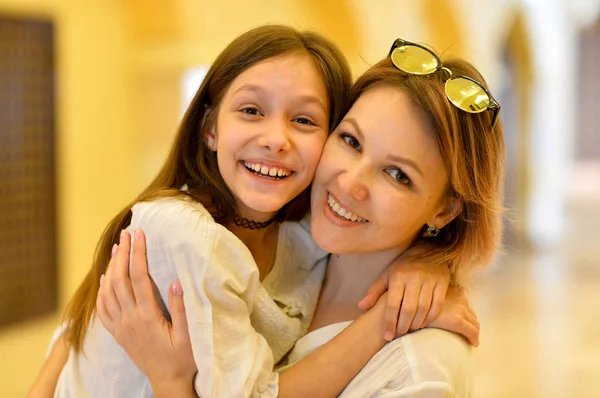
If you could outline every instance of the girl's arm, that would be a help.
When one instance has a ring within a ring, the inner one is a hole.
[[[181,396],[195,396],[190,388],[196,369],[189,345],[188,322],[183,299],[190,293],[176,282],[171,285],[168,299],[173,324],[166,321],[154,298],[145,253],[145,234],[139,230],[138,238],[133,244],[130,280],[127,275],[130,239],[126,233],[116,255],[112,258],[98,294],[97,313],[103,324],[130,356],[133,361],[148,377],[156,396],[171,395],[174,390],[182,391]],[[382,337],[383,299],[380,304],[362,316],[331,342],[316,351],[281,375],[278,382],[279,390],[274,393],[280,397],[337,396],[366,363],[385,343]],[[241,363],[255,359],[233,344],[232,349]],[[228,316],[216,312],[213,316]],[[201,356],[195,363],[202,362]]]
[[[98,300],[98,314],[101,320],[134,361],[149,378],[158,397],[162,396],[161,391],[169,392],[176,388],[187,388],[191,383],[191,375],[196,368],[188,366],[192,354],[183,345],[169,342],[183,341],[189,338],[187,328],[178,326],[186,324],[179,317],[186,317],[183,310],[172,312],[173,325],[165,321],[152,296],[145,254],[145,242],[140,232],[140,239],[134,243],[131,270],[131,281],[127,275],[128,253],[127,239],[117,256],[110,261],[109,269],[114,269],[114,276],[108,273],[100,290]],[[383,344],[382,321],[385,308],[385,295],[373,309],[364,314],[335,338],[280,375],[279,396],[337,396]],[[182,291],[179,296],[170,293],[169,302],[173,305],[178,301],[183,309]]]
[[[433,248],[426,242],[419,242],[414,244],[386,268],[375,283],[369,288],[364,298],[358,303],[358,307],[365,310],[374,305],[384,292],[388,291],[387,304],[385,317],[384,338],[389,341],[395,336],[399,336],[430,325],[439,315],[446,298],[451,276],[447,265],[436,265],[420,260],[419,256]]]

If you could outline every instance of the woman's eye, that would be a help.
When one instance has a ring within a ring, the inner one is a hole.
[[[411,185],[411,182],[408,176],[399,169],[395,168],[390,168],[386,170],[390,175],[393,178],[397,181],[403,184],[407,185]]]
[[[247,107],[240,110],[240,112],[250,115],[262,115],[260,111],[256,108],[251,107]]]
[[[300,124],[307,125],[316,125],[314,122],[307,118],[303,117],[299,117],[293,120],[295,121],[295,122]]]
[[[355,149],[360,151],[361,149],[360,143],[356,138],[349,134],[343,133],[342,135],[341,133],[341,137],[346,143],[346,144]]]

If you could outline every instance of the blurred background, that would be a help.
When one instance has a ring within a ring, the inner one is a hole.
[[[67,302],[89,268],[97,239],[108,221],[150,181],[165,158],[180,117],[209,64],[232,39],[248,29],[266,23],[281,23],[321,32],[337,43],[349,58],[355,77],[386,54],[395,37],[431,44],[440,54],[465,56],[481,70],[501,106],[508,150],[507,205],[510,209],[504,248],[492,266],[474,276],[472,300],[482,323],[481,345],[476,351],[476,397],[599,397],[600,389],[600,236],[596,227],[600,222],[600,93],[600,0],[284,0],[219,0],[0,0],[0,397],[24,397],[43,362],[47,344]]]

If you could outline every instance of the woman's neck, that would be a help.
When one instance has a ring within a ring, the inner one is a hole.
[[[310,326],[310,331],[338,322],[354,320],[364,312],[357,307],[358,302],[364,297],[368,289],[377,279],[390,263],[404,251],[400,248],[392,250],[375,252],[371,253],[331,255],[327,267],[326,275],[315,314]]]
[[[339,304],[347,304],[354,307],[366,293],[368,289],[377,279],[390,263],[405,250],[399,248],[391,250],[368,253],[346,254],[332,254],[329,261],[327,269],[326,276],[322,291],[322,299],[335,302]]]

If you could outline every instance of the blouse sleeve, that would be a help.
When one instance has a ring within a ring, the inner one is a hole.
[[[406,387],[404,387],[398,390],[390,389],[391,390],[386,389],[381,391],[380,398],[463,398],[458,396],[451,385],[446,382],[438,381],[428,381],[426,382],[419,382]]]
[[[278,376],[273,371],[274,362],[272,352],[263,336],[256,332],[250,322],[254,299],[260,282],[257,267],[248,249],[233,234],[214,222],[204,209],[182,200],[172,199],[135,205],[131,228],[142,228],[146,234],[149,271],[160,292],[162,299],[166,302],[169,284],[178,277],[182,285],[193,353],[198,369],[194,387],[200,397],[276,397],[278,393]]]

